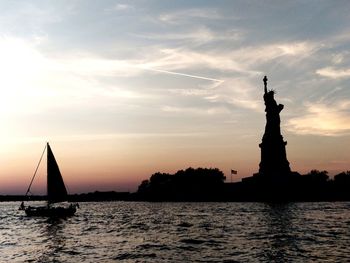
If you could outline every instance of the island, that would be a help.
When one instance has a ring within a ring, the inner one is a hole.
[[[337,175],[331,180],[327,171],[312,170],[308,174],[302,175],[297,172],[291,170],[289,162],[287,158],[286,149],[287,142],[283,138],[281,131],[281,124],[280,113],[284,109],[284,105],[277,103],[274,97],[276,91],[267,89],[267,77],[263,77],[264,88],[263,99],[265,104],[266,120],[265,130],[262,141],[259,145],[261,152],[261,160],[259,166],[259,171],[250,177],[243,178],[241,182],[233,183],[225,183],[225,178],[223,173],[216,168],[189,168],[185,170],[181,170],[173,174],[156,173],[151,176],[149,180],[146,180],[141,183],[135,196],[136,200],[159,201],[267,201],[271,202],[292,201],[350,201],[350,171],[345,171]]]

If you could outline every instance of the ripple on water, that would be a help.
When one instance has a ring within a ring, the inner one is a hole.
[[[152,258],[156,258],[156,254],[154,253],[143,253],[139,254],[135,253],[122,253],[124,254],[120,254],[113,258],[116,260],[136,259],[143,259]]]
[[[64,220],[50,220],[23,216],[23,211],[17,211],[19,203],[13,202],[0,203],[0,261],[9,262],[143,262],[312,262],[350,262],[348,248],[350,241],[349,222],[350,214],[350,203],[304,203],[272,205],[259,203],[146,203],[130,202],[84,203],[75,216]]]
[[[194,225],[187,222],[182,222],[176,225],[180,227],[188,228],[193,226]]]

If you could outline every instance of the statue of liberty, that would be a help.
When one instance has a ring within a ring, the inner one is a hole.
[[[288,175],[291,172],[288,161],[286,155],[286,151],[285,147],[287,142],[283,141],[280,128],[280,113],[284,107],[282,104],[277,104],[274,98],[275,90],[267,90],[267,77],[265,76],[263,80],[264,84],[264,96],[263,96],[265,104],[266,120],[265,132],[263,136],[262,142],[259,146],[261,149],[261,159],[259,173],[260,175],[272,177]]]

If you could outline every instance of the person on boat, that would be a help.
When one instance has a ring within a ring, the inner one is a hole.
[[[20,210],[24,210],[25,208],[24,201],[22,201],[20,206],[19,209]]]

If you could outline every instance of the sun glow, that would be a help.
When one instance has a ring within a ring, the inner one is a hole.
[[[5,118],[10,118],[13,113],[24,111],[29,101],[28,97],[32,96],[36,91],[37,88],[35,84],[38,78],[43,72],[45,68],[45,58],[40,53],[36,51],[33,45],[19,39],[14,38],[2,37],[0,40],[0,70],[1,74],[0,79],[0,90],[1,94],[0,99],[0,117]]]

